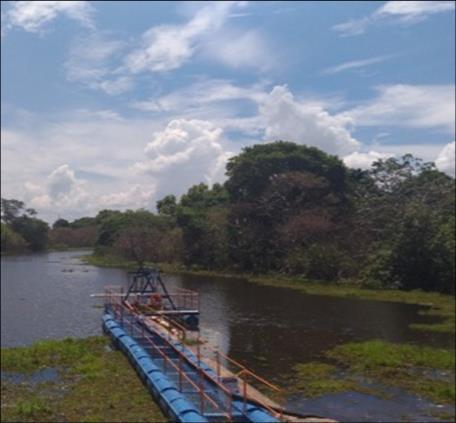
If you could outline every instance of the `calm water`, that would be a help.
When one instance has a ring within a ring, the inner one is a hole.
[[[419,316],[420,306],[394,303],[305,295],[292,290],[254,285],[242,280],[188,276],[164,275],[163,277],[171,288],[178,286],[198,290],[201,300],[201,328],[206,336],[223,351],[268,379],[285,386],[295,363],[320,359],[323,352],[341,343],[379,338],[395,342],[409,342],[439,346],[452,346],[454,339],[447,335],[413,331],[408,328],[409,323],[434,322],[436,318]],[[1,341],[3,347],[25,345],[40,339],[89,336],[101,334],[101,301],[90,298],[90,294],[103,291],[103,285],[126,284],[126,272],[118,269],[103,269],[83,264],[78,257],[89,252],[75,251],[11,257],[2,257],[1,262]],[[320,405],[307,401],[304,405],[307,412],[325,411]],[[326,402],[344,410],[343,399],[339,400]],[[380,403],[378,417],[386,405]],[[303,399],[295,399],[293,403],[298,406]],[[352,418],[348,415],[332,416],[340,418]]]

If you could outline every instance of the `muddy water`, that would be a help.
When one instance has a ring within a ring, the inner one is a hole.
[[[284,387],[295,363],[321,359],[323,352],[339,344],[351,341],[362,341],[376,338],[396,342],[408,342],[443,347],[453,345],[454,339],[445,334],[430,333],[410,330],[408,324],[433,322],[439,319],[418,314],[422,306],[396,303],[307,295],[291,290],[255,285],[240,279],[168,275],[164,274],[164,278],[170,287],[183,287],[198,290],[201,300],[201,326],[204,334],[223,351],[265,377]],[[79,257],[88,251],[72,251],[1,258],[1,347],[27,345],[39,339],[62,338],[67,336],[82,337],[100,334],[100,300],[90,299],[90,294],[103,291],[103,285],[126,284],[126,272],[118,269],[103,269],[83,264]],[[297,406],[302,403],[307,411],[311,405],[312,412],[325,411],[316,403],[305,402],[301,397],[290,401]],[[333,396],[325,403],[335,403],[338,415],[344,409],[345,396],[338,400]],[[364,418],[378,420],[379,414],[371,409],[368,414],[363,413]],[[349,419],[353,416],[352,404],[350,415],[339,415],[333,417]],[[413,419],[413,411],[408,407],[410,413],[404,413]],[[381,414],[385,406],[376,406]]]

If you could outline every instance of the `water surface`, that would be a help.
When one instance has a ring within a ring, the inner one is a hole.
[[[201,300],[201,328],[203,333],[224,352],[266,378],[285,387],[295,364],[320,359],[325,351],[345,342],[379,339],[395,342],[407,342],[435,346],[453,346],[454,338],[445,334],[410,330],[410,323],[429,323],[438,321],[437,317],[418,315],[424,307],[416,305],[303,294],[294,290],[252,284],[244,280],[196,276],[181,276],[164,274],[163,278],[170,288],[181,287],[198,290]],[[89,251],[70,251],[8,257],[1,258],[1,342],[3,347],[26,345],[40,339],[63,338],[68,336],[81,337],[101,334],[101,301],[89,297],[91,293],[103,292],[104,285],[127,284],[126,270],[106,269],[85,265],[79,258]],[[347,393],[343,396],[330,397],[325,403],[333,411],[349,407],[354,394]],[[383,405],[372,399],[371,408],[364,413],[364,418],[379,418]],[[313,402],[301,398],[292,401],[296,406],[317,407],[318,401]],[[353,413],[336,417],[351,419]],[[409,418],[414,418],[413,410],[409,410]]]

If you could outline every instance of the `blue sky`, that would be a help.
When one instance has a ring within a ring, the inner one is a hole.
[[[71,218],[94,214],[102,208],[153,208],[156,200],[169,193],[180,195],[193,183],[223,181],[225,161],[248,144],[284,139],[315,146],[341,157],[348,166],[368,168],[374,159],[410,153],[435,163],[443,171],[454,176],[455,3],[450,1],[332,2],[91,2],[16,1],[2,3],[1,97],[2,111],[2,197],[23,199],[50,222],[60,216]]]

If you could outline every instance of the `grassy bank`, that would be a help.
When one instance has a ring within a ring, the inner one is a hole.
[[[108,348],[109,340],[104,337],[92,337],[79,340],[67,339],[59,341],[41,341],[29,347],[1,349],[1,370],[23,379],[19,382],[2,376],[1,389],[1,422],[44,422],[55,421],[126,422],[167,421],[122,353],[118,351],[112,351]],[[45,369],[56,369],[57,377],[50,380],[41,381],[36,378],[37,372]]]
[[[423,397],[436,404],[453,406],[455,399],[455,357],[453,351],[405,344],[394,344],[377,340],[366,342],[344,344],[336,347],[325,354],[326,362],[314,362],[295,365],[289,393],[298,393],[308,397],[313,397],[341,392],[354,391],[372,395],[382,398],[387,399],[391,396],[390,387],[395,387],[416,395]],[[451,422],[455,416],[444,415]],[[368,387],[364,382],[370,382]]]
[[[195,275],[213,277],[242,278],[252,283],[267,286],[272,286],[297,290],[303,293],[311,295],[320,295],[371,300],[407,303],[426,306],[430,308],[421,312],[423,314],[441,317],[441,322],[429,324],[412,324],[411,329],[451,333],[455,333],[455,300],[453,296],[432,292],[425,292],[417,290],[411,291],[371,289],[364,288],[355,282],[347,280],[342,282],[332,283],[315,282],[296,278],[287,278],[282,275],[272,275],[262,276],[211,271],[194,269],[190,269],[178,264],[161,263],[159,266],[162,271],[170,273]],[[103,267],[115,267],[133,269],[138,265],[134,262],[108,256],[101,256],[91,255],[82,258],[88,264]]]

